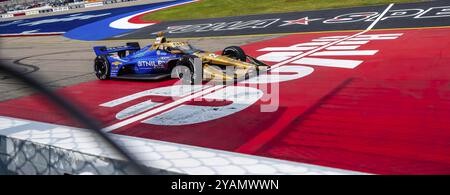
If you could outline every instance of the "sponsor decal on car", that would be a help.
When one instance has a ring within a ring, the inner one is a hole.
[[[151,68],[153,69],[164,68],[165,61],[163,61],[158,60],[158,61],[154,62],[156,61],[139,61],[137,62],[137,66],[140,68]]]
[[[117,61],[110,63],[115,66],[122,65],[122,63]]]

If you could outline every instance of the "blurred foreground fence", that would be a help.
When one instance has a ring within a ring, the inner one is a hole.
[[[97,174],[118,175],[131,173],[131,170],[125,161],[92,155],[60,148],[50,145],[46,145],[35,143],[30,141],[17,139],[4,136],[0,136],[0,174],[15,174],[36,175],[87,174]]]

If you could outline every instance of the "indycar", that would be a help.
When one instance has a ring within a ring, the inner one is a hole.
[[[96,55],[94,66],[95,74],[99,80],[115,79],[113,78],[122,79],[159,80],[170,78],[175,78],[182,79],[183,82],[192,84],[204,81],[235,81],[248,78],[262,71],[267,70],[268,65],[248,55],[238,46],[231,46],[224,49],[220,55],[195,48],[187,42],[174,42],[168,41],[160,33],[154,43],[142,48],[137,42],[130,42],[123,46],[116,47],[96,46],[93,49]]]

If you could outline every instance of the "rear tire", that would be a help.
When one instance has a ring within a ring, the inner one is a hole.
[[[222,52],[222,55],[245,62],[247,57],[244,51],[240,47],[236,46],[228,46],[230,47],[226,47]]]
[[[94,68],[95,74],[99,80],[106,80],[110,79],[110,64],[106,56],[97,56],[94,63]]]

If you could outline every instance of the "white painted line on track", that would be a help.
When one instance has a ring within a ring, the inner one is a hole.
[[[279,67],[280,66],[287,64],[300,59],[304,57],[308,56],[319,51],[327,48],[334,45],[338,44],[347,40],[351,39],[368,32],[369,31],[377,24],[392,7],[395,4],[390,4],[378,18],[367,28],[363,31],[347,37],[340,39],[330,43],[317,48],[309,51],[297,56],[290,59],[276,64],[271,66],[270,69],[274,69]]]
[[[309,55],[312,56],[358,56],[373,55],[377,53],[379,51],[377,50],[344,50],[342,51],[322,51]]]
[[[342,41],[342,42],[335,44],[338,45],[361,45],[366,44],[370,41]]]
[[[163,111],[174,107],[182,104],[195,98],[197,98],[203,95],[205,95],[215,90],[217,90],[224,87],[223,85],[218,85],[216,86],[211,87],[203,89],[199,92],[193,94],[182,98],[170,103],[161,106],[143,113],[141,114],[125,120],[112,125],[104,128],[102,130],[106,132],[110,132],[111,131],[125,126],[135,122],[146,118]]]
[[[361,46],[359,45],[350,45],[346,46],[331,46],[325,49],[330,50],[355,50]]]
[[[302,58],[294,62],[296,64],[300,64],[316,66],[335,67],[343,68],[347,68],[352,69],[356,67],[362,63],[364,61],[358,60],[352,60],[332,59],[314,58],[308,57],[304,57],[306,58]]]

